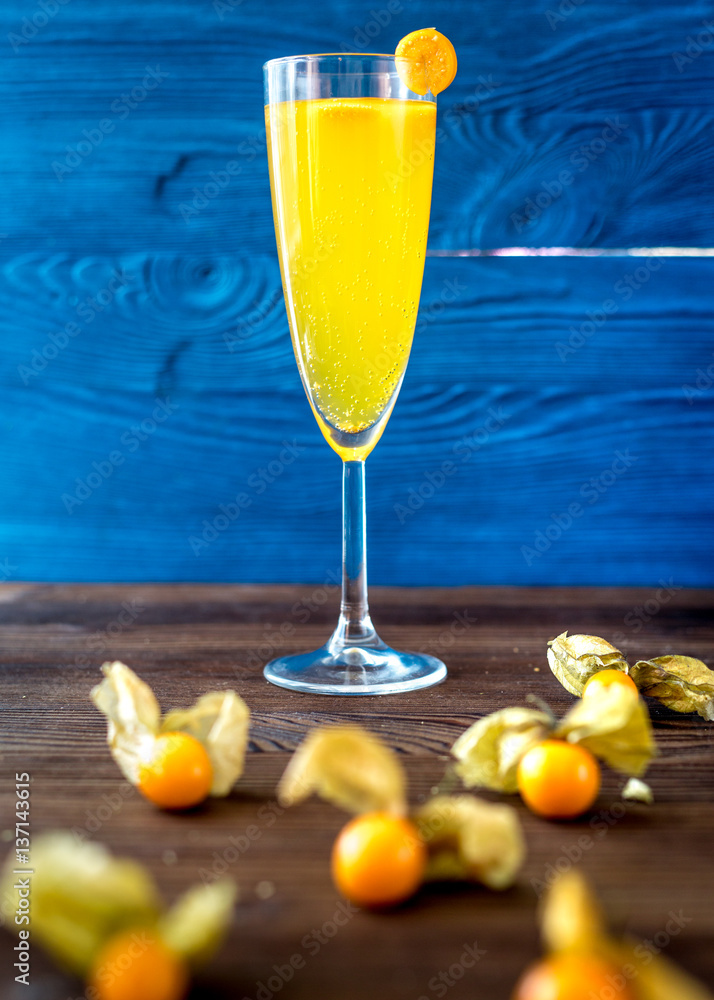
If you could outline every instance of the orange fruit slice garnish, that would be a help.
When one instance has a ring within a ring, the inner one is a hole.
[[[415,30],[401,39],[396,49],[397,70],[402,81],[411,90],[421,96],[431,92],[434,96],[446,89],[454,79],[457,69],[457,59],[454,47],[447,37],[433,28]]]

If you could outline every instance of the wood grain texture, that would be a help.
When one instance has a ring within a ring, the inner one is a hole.
[[[629,803],[620,818],[619,780],[608,771],[594,813],[570,824],[553,824],[535,818],[514,799],[528,840],[528,860],[516,886],[502,895],[471,888],[431,888],[395,915],[355,914],[334,936],[331,922],[340,901],[329,879],[328,858],[332,841],[344,818],[338,810],[314,801],[270,818],[275,786],[292,750],[312,725],[349,719],[367,725],[403,754],[412,801],[420,801],[443,773],[447,751],[457,734],[479,716],[535,693],[563,712],[572,701],[550,674],[545,659],[546,640],[566,628],[615,637],[629,657],[675,650],[714,660],[713,591],[682,591],[637,629],[622,626],[623,609],[646,605],[650,591],[622,589],[478,588],[374,591],[372,608],[385,636],[397,645],[438,649],[451,672],[444,686],[398,698],[346,700],[292,695],[263,682],[260,646],[287,621],[298,626],[289,648],[307,647],[324,639],[336,616],[334,593],[322,602],[311,587],[0,586],[0,681],[3,692],[0,808],[4,823],[11,810],[10,779],[18,769],[32,772],[33,835],[58,826],[73,827],[148,865],[168,900],[200,878],[252,824],[258,831],[250,848],[227,862],[242,891],[228,942],[197,983],[191,1000],[258,997],[259,986],[294,954],[304,955],[306,964],[279,993],[290,1000],[319,995],[354,999],[388,994],[398,1000],[437,996],[432,979],[458,963],[466,943],[485,949],[485,956],[448,990],[454,1000],[480,996],[507,1000],[518,973],[539,952],[535,927],[536,887],[585,834],[592,841],[579,863],[595,884],[617,927],[651,940],[666,924],[672,909],[691,921],[670,941],[665,953],[714,986],[711,831],[714,814],[713,725],[651,705],[660,755],[648,773],[657,801],[651,808]],[[252,708],[251,747],[245,773],[230,797],[183,816],[161,815],[124,786],[106,748],[104,723],[87,699],[103,658],[122,657],[154,686],[163,708],[186,704],[208,688],[236,687]],[[33,949],[33,1000],[61,1000],[81,994],[81,985],[62,977]],[[464,610],[479,620],[465,631],[450,632],[455,612]],[[3,963],[2,997],[15,1000],[21,995],[8,976]],[[113,627],[127,605],[139,610],[133,625]],[[327,924],[325,943],[314,953],[312,932]],[[256,887],[266,880],[274,884],[274,895],[262,900]],[[4,963],[10,953],[10,938],[2,933],[0,943]],[[300,609],[316,607],[306,622]]]
[[[711,583],[714,547],[711,517],[714,393],[700,377],[713,361],[714,333],[710,305],[713,262],[706,260],[642,259],[436,258],[428,260],[416,337],[406,381],[386,434],[367,465],[372,582],[385,584],[598,583],[701,585]],[[316,429],[295,367],[274,259],[70,257],[14,259],[0,280],[0,330],[5,358],[0,406],[5,433],[0,525],[0,558],[9,562],[4,575],[14,579],[324,581],[339,569],[340,467]],[[113,271],[133,279],[88,321],[78,309],[107,287]],[[568,507],[575,502],[582,510],[568,527]],[[69,321],[81,328],[74,337],[62,332]],[[246,507],[224,509],[242,493]],[[53,309],[62,320],[52,328],[46,318]]]
[[[339,547],[339,468],[314,427],[292,358],[275,257],[262,121],[262,62],[285,52],[391,48],[403,33],[432,20],[457,43],[461,68],[454,84],[442,97],[430,245],[435,253],[515,245],[713,246],[711,68],[707,3],[588,1],[582,4],[484,3],[406,1],[396,9],[336,0],[318,6],[280,2],[54,2],[48,14],[31,0],[8,0],[0,12],[3,199],[0,203],[0,421],[4,439],[0,523],[0,579],[325,581],[337,566]],[[712,260],[665,260],[638,282],[642,259],[429,259],[417,337],[402,397],[368,469],[372,580],[387,584],[542,583],[713,584],[712,477]],[[192,544],[242,491],[251,503],[205,547]],[[619,450],[637,459],[606,491],[580,495],[592,478],[608,477]],[[557,522],[574,502],[584,510],[559,538]],[[178,409],[151,428],[157,399],[170,400]],[[103,480],[99,472],[113,451],[123,461]],[[543,553],[523,555],[548,530]],[[436,487],[444,461],[456,469]],[[226,181],[231,159],[240,172]],[[87,496],[87,476],[100,483]]]
[[[262,118],[262,62],[277,55],[358,48],[391,52],[402,34],[435,18],[434,3],[408,0],[397,11],[337,0],[313,7],[281,1],[267,6],[250,0],[232,6],[200,0],[183,3],[95,3],[71,0],[32,35],[33,0],[12,0],[2,6],[0,36],[4,42],[3,111],[12,125],[0,159],[6,177],[0,220],[4,252],[132,253],[135,249],[176,252],[271,253],[273,244]],[[692,3],[592,0],[580,5],[523,0],[506,10],[495,0],[481,3],[476,14],[469,0],[457,0],[437,6],[439,27],[457,43],[460,67],[455,83],[440,99],[440,128],[430,246],[453,249],[521,245],[713,245],[714,229],[710,193],[712,116],[707,98],[712,86],[710,7],[704,0]],[[547,208],[521,227],[514,221],[548,186],[551,191],[563,169],[572,172],[572,180]],[[212,191],[230,159],[240,163],[240,175]],[[618,136],[599,147],[607,121],[620,121]],[[161,75],[142,91],[148,67]],[[189,210],[197,192],[206,201],[195,214]],[[112,130],[97,138],[96,129],[106,119]],[[138,88],[130,107],[121,97]]]

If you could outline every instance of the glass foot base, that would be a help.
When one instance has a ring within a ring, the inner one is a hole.
[[[282,687],[307,693],[331,695],[380,695],[410,692],[441,683],[446,677],[447,671],[443,662],[430,655],[396,651],[386,646],[377,649],[354,646],[331,652],[328,644],[315,651],[276,658],[265,666],[264,675],[269,682]]]

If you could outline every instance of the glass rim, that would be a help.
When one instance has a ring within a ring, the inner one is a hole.
[[[394,53],[350,52],[330,52],[278,57],[266,61],[263,65],[263,69],[281,63],[285,63],[299,61],[315,60],[327,58],[358,58],[389,59],[396,61],[397,58]]]

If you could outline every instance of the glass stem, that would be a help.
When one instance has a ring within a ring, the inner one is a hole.
[[[343,553],[342,598],[339,622],[330,644],[334,647],[359,646],[373,648],[384,648],[372,625],[368,607],[366,550],[365,475],[365,461],[345,461],[343,465]]]

